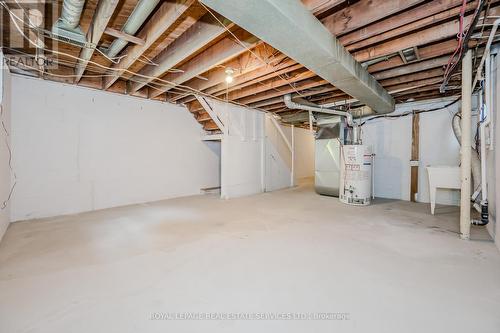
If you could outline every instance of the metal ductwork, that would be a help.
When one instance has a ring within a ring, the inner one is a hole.
[[[151,14],[158,4],[160,0],[141,0],[136,6],[124,25],[121,32],[131,35],[135,35],[139,29],[144,23]],[[124,49],[129,42],[119,38],[113,41],[106,52],[108,57],[114,57],[120,53],[120,51]]]
[[[290,109],[296,109],[303,110],[311,112],[317,112],[326,114],[335,115],[346,117],[347,123],[350,126],[355,126],[356,124],[354,123],[352,114],[348,112],[329,109],[321,106],[313,106],[301,104],[292,101],[291,95],[284,95],[284,101],[285,105]]]
[[[81,15],[85,4],[85,0],[64,0],[62,7],[61,15],[59,19],[55,22],[52,28],[52,33],[58,37],[69,40],[71,42],[75,42],[81,44],[85,44],[86,42],[85,34],[83,32],[79,24]]]
[[[291,1],[277,0],[199,0],[203,3],[270,45],[304,66],[349,95],[372,108],[377,113],[388,113],[394,111],[394,99],[389,94],[352,56],[315,16],[298,0]]]

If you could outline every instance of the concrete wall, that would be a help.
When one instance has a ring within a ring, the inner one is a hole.
[[[13,174],[10,169],[9,164],[10,155],[9,148],[11,144],[10,135],[11,130],[10,126],[11,108],[11,76],[8,69],[2,65],[4,62],[2,53],[0,51],[0,100],[1,110],[0,121],[4,124],[0,124],[0,241],[10,223],[10,215],[11,201],[8,201],[9,195],[12,189],[13,184],[12,179]]]
[[[201,140],[202,130],[191,114],[181,107],[169,104],[93,90],[80,87],[17,76],[12,77],[12,145],[14,153],[13,160],[18,182],[13,196],[11,215],[13,221],[73,213],[200,193],[200,188],[219,185],[219,158],[217,150]]]
[[[375,195],[379,197],[409,200],[410,182],[410,171],[412,123],[412,115],[394,119],[378,119],[367,123],[363,127],[362,137],[364,143],[373,145],[375,154]],[[419,190],[417,198],[419,202],[429,202],[429,194],[428,177],[425,167],[431,165],[459,165],[459,145],[454,136],[451,124],[453,114],[458,110],[461,104],[457,103],[447,109],[435,112],[421,113],[420,118],[420,152],[419,175]],[[429,109],[439,107],[448,104],[450,99],[401,104],[397,106],[395,114],[418,109]],[[439,189],[437,196],[437,202],[443,204],[458,205],[460,200],[459,191]]]

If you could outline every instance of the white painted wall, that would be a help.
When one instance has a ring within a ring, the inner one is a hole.
[[[201,102],[209,105],[209,109],[222,123],[225,129],[221,145],[221,197],[226,198],[236,197],[285,188],[290,186],[291,154],[283,138],[271,121],[268,115],[256,110],[242,107],[205,97]],[[306,130],[295,127],[295,179],[314,176],[314,137]],[[291,126],[280,126],[286,137],[291,143]]]
[[[314,163],[315,159],[315,143],[314,134],[307,129],[300,128],[294,127],[295,143],[295,179],[298,180],[306,178],[314,177],[315,167]],[[283,126],[283,130],[287,137],[291,139],[291,126]]]
[[[386,119],[379,119],[369,122],[363,126],[363,143],[372,144],[376,155],[375,160],[375,195],[379,197],[409,200],[410,180],[411,136],[412,116],[408,116],[390,120]],[[419,183],[418,202],[429,202],[429,194],[428,177],[425,167],[431,165],[459,165],[459,145],[454,136],[451,124],[452,117],[461,104],[457,103],[445,110],[420,114],[420,146]],[[450,99],[401,104],[397,106],[395,113],[401,113],[411,110],[436,108],[448,104]],[[458,205],[460,200],[459,192],[454,190],[445,190],[439,189],[437,196],[437,202],[443,204]]]
[[[292,155],[285,140],[276,126],[277,124],[291,145],[291,130],[288,136],[285,133],[286,128],[278,123],[277,121],[273,121],[272,115],[265,115],[265,122],[265,191],[269,192],[289,187],[291,186]]]
[[[189,112],[183,108],[170,104],[93,90],[75,86],[17,76],[12,77],[12,131],[13,161],[18,180],[12,201],[11,217],[13,221],[73,213],[200,193],[200,188],[219,185],[219,157],[216,149],[201,141],[202,129]]]
[[[291,161],[291,154],[282,137],[279,132],[271,122],[270,119],[266,119],[266,191],[270,191],[278,189],[285,188],[290,186]],[[315,145],[314,135],[307,129],[294,127],[294,142],[295,156],[294,171],[295,175],[294,182],[296,185],[301,179],[314,177]],[[292,142],[292,133],[291,126],[280,125],[280,127],[290,143]]]
[[[10,193],[13,185],[12,178],[12,174],[9,165],[10,154],[8,148],[11,144],[10,136],[11,128],[10,124],[11,112],[11,75],[7,67],[4,67],[4,62],[3,55],[0,50],[0,101],[1,109],[0,122],[4,122],[0,126],[0,240],[1,240],[10,222],[10,213],[11,201],[7,202]]]
[[[224,134],[221,143],[221,197],[226,199],[254,194],[263,192],[264,186],[264,113],[255,110],[208,98],[204,99],[224,125]]]

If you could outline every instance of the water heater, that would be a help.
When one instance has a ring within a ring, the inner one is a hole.
[[[341,202],[354,205],[369,205],[371,201],[372,191],[372,147],[368,145],[357,144],[355,145],[344,145],[341,147],[340,166],[340,189],[339,198]]]

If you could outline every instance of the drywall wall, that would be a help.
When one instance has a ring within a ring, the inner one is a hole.
[[[201,188],[219,185],[219,151],[209,143],[201,141],[202,128],[185,108],[169,104],[19,76],[12,76],[12,132],[13,162],[18,180],[12,200],[11,220],[20,220],[73,213],[200,193]]]
[[[14,184],[12,177],[13,177],[9,163],[11,154],[10,153],[10,134],[11,130],[10,126],[11,108],[11,76],[7,67],[4,66],[3,54],[0,51],[0,102],[1,108],[0,113],[0,122],[2,123],[0,126],[0,240],[1,240],[10,222],[10,211],[11,203],[9,200],[9,195]]]
[[[221,147],[221,197],[229,198],[282,189],[291,186],[291,154],[281,134],[271,120],[270,116],[256,110],[243,107],[205,97],[198,97],[203,106],[216,118],[220,121],[223,131]],[[295,179],[314,176],[314,139],[309,131],[299,128],[294,128],[295,152]],[[279,126],[284,134],[291,143],[291,126]]]
[[[226,199],[264,192],[264,114],[258,111],[208,98],[203,97],[202,102],[207,103],[212,113],[216,114],[224,126],[221,144],[221,197]]]
[[[315,159],[315,143],[314,134],[307,129],[299,128],[295,127],[294,130],[295,152],[295,164],[294,169],[295,175],[295,179],[299,180],[303,178],[307,178],[314,177],[315,167],[314,163]],[[291,140],[291,126],[283,126],[283,130],[285,134]]]
[[[404,117],[392,119],[379,119],[368,122],[364,125],[362,135],[364,143],[373,145],[375,155],[375,167],[374,191],[376,196],[380,197],[409,200],[410,183],[411,136],[412,115]],[[439,111],[420,114],[420,145],[419,176],[417,202],[429,202],[429,192],[428,177],[425,167],[431,165],[459,165],[459,145],[454,136],[451,124],[452,116],[458,109],[460,105],[457,103],[449,108]],[[420,109],[430,109],[440,107],[450,103],[453,99],[441,99],[430,101],[409,103],[398,105],[394,114]],[[453,205],[458,205],[460,197],[458,191],[453,190],[439,189],[437,195],[437,203]]]
[[[271,115],[266,114],[265,119],[265,191],[268,192],[289,187],[292,185],[291,173],[292,165],[292,154],[287,142],[291,145],[291,137],[286,137],[284,126],[280,125]],[[282,137],[285,136],[287,141]]]
[[[271,122],[269,114],[266,118],[266,191],[270,191],[278,189],[285,188],[290,186],[291,161],[291,153],[280,133]],[[294,149],[295,153],[294,166],[294,185],[302,179],[314,177],[315,145],[314,135],[311,131],[301,128],[294,127],[293,132]],[[291,126],[280,125],[281,130],[290,143],[292,142],[292,130]]]

